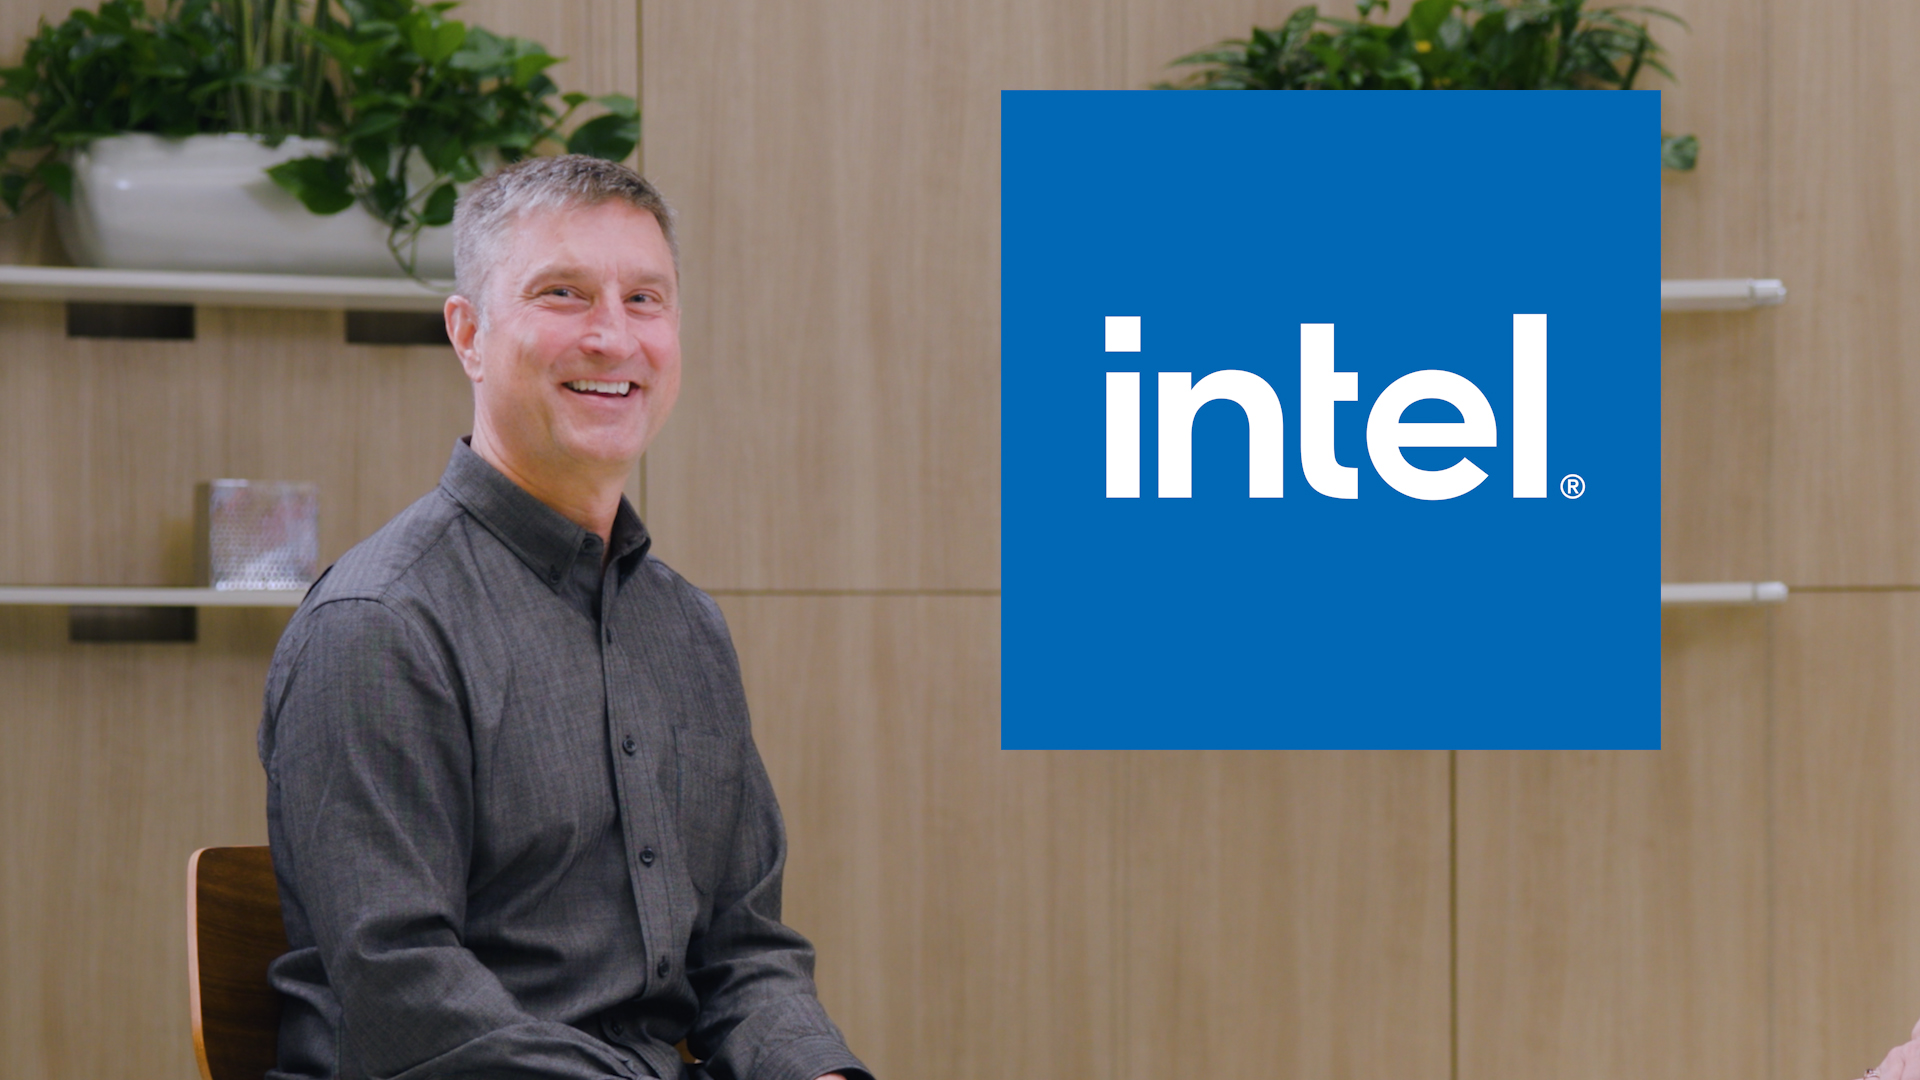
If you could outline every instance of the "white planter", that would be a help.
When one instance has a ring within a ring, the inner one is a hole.
[[[358,205],[331,216],[314,215],[265,175],[265,168],[296,158],[329,152],[329,143],[291,137],[272,149],[252,135],[198,135],[176,140],[145,134],[127,134],[95,141],[71,154],[75,174],[72,204],[54,199],[59,230],[70,255],[81,265],[127,269],[264,272],[359,276],[396,276],[402,273],[386,247],[388,228]],[[421,235],[416,269],[425,277],[452,278],[451,228],[428,229]]]

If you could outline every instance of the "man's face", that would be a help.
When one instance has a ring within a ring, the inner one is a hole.
[[[677,280],[672,253],[654,216],[617,200],[594,206],[525,214],[514,223],[487,281],[485,328],[449,318],[457,352],[475,388],[477,424],[484,425],[493,445],[524,478],[595,477],[630,469],[665,421],[678,395],[680,367]]]

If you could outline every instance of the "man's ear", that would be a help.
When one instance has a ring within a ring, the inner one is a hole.
[[[443,311],[447,334],[468,378],[475,383],[482,381],[483,370],[475,343],[479,326],[477,312],[469,298],[456,294],[446,300]]]

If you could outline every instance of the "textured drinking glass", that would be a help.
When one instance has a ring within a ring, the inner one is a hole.
[[[222,479],[198,484],[196,499],[198,558],[201,582],[217,590],[259,590],[304,589],[311,584],[317,573],[318,541],[318,492],[316,483]]]

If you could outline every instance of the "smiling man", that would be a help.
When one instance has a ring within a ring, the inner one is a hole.
[[[810,945],[779,921],[785,842],[779,811],[753,741],[731,641],[715,604],[648,553],[649,537],[621,488],[675,403],[680,373],[677,259],[668,209],[648,182],[620,165],[574,156],[522,161],[480,181],[461,199],[455,220],[457,292],[446,304],[447,331],[475,393],[473,436],[457,445],[438,487],[340,559],[313,588],[283,635],[269,675],[259,748],[267,774],[269,832],[291,950],[274,964],[270,979],[285,996],[276,1078],[712,1077],[716,1080],[799,1080],[867,1075],[815,998]],[[683,1040],[702,1064],[686,1065],[674,1045]]]

